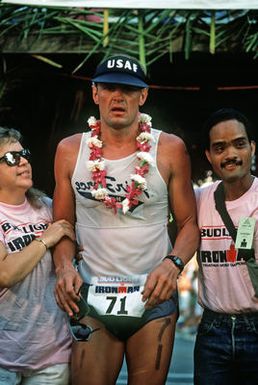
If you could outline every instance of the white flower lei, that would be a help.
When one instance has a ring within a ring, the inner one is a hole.
[[[136,143],[139,150],[137,156],[139,163],[135,168],[135,173],[130,176],[132,183],[127,188],[126,198],[121,202],[117,202],[115,198],[109,196],[106,187],[106,176],[105,163],[102,154],[103,143],[100,139],[101,129],[100,121],[96,121],[95,117],[90,117],[88,120],[89,127],[91,128],[91,137],[87,140],[87,144],[90,150],[90,156],[87,165],[92,174],[92,178],[94,183],[94,187],[91,191],[93,197],[98,200],[103,201],[106,207],[114,209],[115,214],[121,208],[124,215],[130,208],[138,204],[138,198],[147,188],[147,182],[144,176],[148,173],[149,167],[154,165],[152,156],[149,153],[151,147],[151,143],[154,139],[151,133],[151,118],[149,115],[141,113],[139,116],[139,127],[140,133],[136,138]]]

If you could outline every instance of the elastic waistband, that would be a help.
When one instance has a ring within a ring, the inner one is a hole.
[[[241,319],[256,318],[258,319],[258,312],[254,312],[236,313],[231,313],[233,314],[225,313],[221,313],[213,311],[209,309],[205,308],[203,312],[203,315],[208,317],[210,318],[224,320],[235,318],[241,320]]]

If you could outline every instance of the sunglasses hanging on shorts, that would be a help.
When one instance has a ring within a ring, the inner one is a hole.
[[[5,153],[3,157],[0,158],[0,162],[4,162],[9,166],[11,167],[16,166],[20,164],[21,157],[25,158],[29,163],[31,159],[31,154],[29,149],[23,149],[20,151],[10,151]]]
[[[100,330],[100,328],[92,329],[93,328],[89,326],[81,323],[77,320],[73,319],[70,319],[69,324],[69,328],[72,336],[75,341],[79,341],[83,342],[84,341],[88,341],[90,337],[95,331]]]

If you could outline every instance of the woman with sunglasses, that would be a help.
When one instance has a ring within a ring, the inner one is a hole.
[[[29,150],[23,148],[20,142],[21,136],[19,132],[13,129],[0,128],[0,385],[67,385],[69,381],[68,363],[70,356],[70,347],[71,341],[64,313],[57,307],[53,293],[55,281],[55,277],[50,249],[64,236],[74,240],[74,233],[71,225],[63,219],[52,224],[51,200],[38,190],[32,188],[32,173]]]

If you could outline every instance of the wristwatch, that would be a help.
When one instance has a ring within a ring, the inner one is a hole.
[[[180,257],[173,255],[168,255],[163,259],[168,259],[172,261],[179,270],[181,274],[181,272],[182,272],[185,266],[185,265]]]

